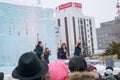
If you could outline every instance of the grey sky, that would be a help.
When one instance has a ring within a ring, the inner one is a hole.
[[[83,14],[85,14],[87,16],[91,16],[95,18],[96,26],[97,27],[99,27],[101,22],[104,22],[112,20],[116,17],[114,16],[117,16],[116,12],[117,14],[116,4],[117,0],[41,0],[41,2],[42,6],[52,8],[56,9],[55,8],[55,7],[63,3],[69,2],[71,1],[75,2],[79,2],[83,4]],[[34,5],[36,5],[36,1],[38,0],[0,0],[1,1],[7,2],[11,2],[23,4]]]
[[[86,16],[91,16],[95,17],[96,27],[99,27],[101,22],[105,22],[111,20],[113,20],[115,16],[117,16],[116,12],[117,14],[116,4],[117,0],[50,0],[48,3],[48,0],[42,0],[42,4],[50,7],[54,7],[58,5],[59,4],[64,3],[70,1],[75,1],[79,2],[83,4],[83,14],[88,15]]]

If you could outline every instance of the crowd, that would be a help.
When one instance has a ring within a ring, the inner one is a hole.
[[[38,43],[35,48],[34,51],[24,53],[19,59],[18,64],[16,67],[13,71],[11,76],[6,78],[5,79],[3,73],[0,73],[0,80],[7,80],[40,80],[120,80],[119,76],[120,76],[120,74],[118,75],[115,75],[111,72],[113,71],[113,67],[112,66],[108,66],[106,67],[106,71],[104,75],[105,76],[103,76],[97,72],[97,69],[93,66],[88,66],[86,60],[80,55],[81,49],[81,43],[77,43],[79,44],[75,47],[74,57],[71,58],[68,64],[66,64],[63,62],[59,61],[49,62],[48,54],[50,54],[50,52],[49,48],[45,48],[45,52],[41,41],[38,41]],[[67,55],[66,57],[67,51],[66,45],[64,42],[58,52],[58,58],[61,59],[67,59]]]

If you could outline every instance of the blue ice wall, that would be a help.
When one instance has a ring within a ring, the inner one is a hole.
[[[20,56],[21,55],[25,52],[32,51],[35,47],[37,39],[37,34],[39,34],[39,38],[43,43],[44,44],[46,43],[49,48],[51,49],[52,53],[50,60],[55,60],[56,58],[56,54],[55,37],[55,31],[54,29],[55,25],[53,17],[54,10],[52,9],[39,7],[35,7],[29,6],[19,5],[7,3],[0,2],[0,65],[16,65],[18,60]]]

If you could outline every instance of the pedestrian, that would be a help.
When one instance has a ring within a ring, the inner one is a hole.
[[[35,49],[34,50],[39,58],[40,60],[41,58],[41,54],[42,56],[43,52],[44,49],[41,41],[38,41],[38,42]]]
[[[45,80],[45,76],[48,72],[48,65],[37,57],[34,53],[33,55],[33,52],[28,52],[24,54],[20,57],[17,67],[13,70],[12,75],[13,78],[21,80]]]
[[[44,57],[45,60],[48,64],[49,62],[49,55],[51,54],[51,50],[50,52],[49,48],[45,48]]]
[[[81,52],[81,43],[79,42],[75,48],[74,55],[75,56],[80,56]]]
[[[59,53],[59,58],[62,59],[67,59],[67,47],[65,43],[64,42],[61,46]]]

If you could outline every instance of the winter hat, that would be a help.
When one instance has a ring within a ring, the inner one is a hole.
[[[108,66],[107,65],[106,70],[109,69],[113,71],[113,67],[112,66]]]
[[[96,67],[92,66],[90,66],[89,69],[89,71],[96,71],[97,70]]]
[[[54,61],[56,62],[52,62],[48,64],[49,68],[50,78],[50,80],[64,80],[67,76],[69,72],[69,71],[66,64],[62,62],[58,61]]]
[[[113,72],[111,69],[110,69],[108,69],[104,72],[109,75],[114,73]]]
[[[30,80],[37,79],[44,75],[48,72],[48,65],[43,62],[44,61],[39,60],[39,58],[34,54],[32,53],[34,52],[28,52],[24,54],[20,57],[18,65],[13,71],[12,73],[12,77],[16,79],[25,80]]]
[[[107,66],[105,71],[104,76],[114,75],[113,74],[113,67],[109,66]]]

